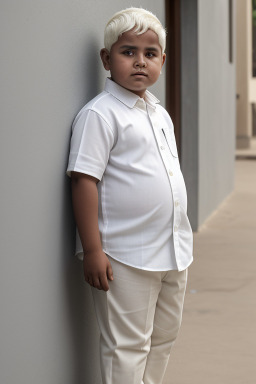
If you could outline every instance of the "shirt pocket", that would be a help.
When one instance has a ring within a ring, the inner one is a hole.
[[[170,151],[173,156],[177,158],[178,156],[177,148],[176,144],[175,135],[174,137],[174,132],[171,132],[169,128],[162,128],[161,130],[165,141],[167,144]]]

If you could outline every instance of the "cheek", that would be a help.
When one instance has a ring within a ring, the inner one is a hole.
[[[154,77],[158,77],[161,71],[161,67],[162,69],[161,65],[157,64],[153,66],[152,69],[152,73]]]
[[[112,69],[112,73],[115,74],[116,77],[121,78],[122,78],[125,73],[124,68],[119,65],[117,65],[113,68]]]
[[[119,62],[118,65],[115,66],[115,70],[116,74],[120,77],[124,77],[129,74],[130,70],[128,69],[130,68],[127,64],[127,62],[123,61],[124,62]]]

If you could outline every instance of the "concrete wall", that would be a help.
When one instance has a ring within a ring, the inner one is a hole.
[[[81,263],[73,256],[74,246],[74,224],[71,207],[69,181],[65,174],[72,120],[79,109],[102,89],[106,75],[99,60],[99,51],[103,43],[103,31],[105,23],[115,11],[131,5],[130,1],[76,0],[3,0],[1,4],[0,20],[1,38],[1,69],[0,73],[1,109],[0,119],[1,129],[0,151],[1,183],[0,216],[1,223],[0,242],[1,261],[0,276],[0,298],[1,306],[0,329],[0,382],[6,384],[42,384],[51,383],[100,384],[98,353],[98,331],[93,309],[90,290],[83,281]],[[146,7],[155,12],[164,23],[164,1],[136,0],[133,5]],[[153,89],[164,105],[165,97],[164,72],[159,84]]]
[[[198,23],[199,71],[199,203],[199,215],[198,224],[201,225],[211,212],[216,209],[225,198],[233,190],[234,174],[234,159],[236,128],[236,81],[235,64],[229,62],[229,27],[228,23],[229,17],[228,7],[229,1],[217,0],[213,1],[209,0],[198,0]],[[233,35],[233,49],[234,47],[235,35]],[[233,11],[233,20],[235,20]]]
[[[234,171],[235,133],[236,126],[235,117],[236,111],[235,64],[229,62],[229,23],[228,0],[182,0],[181,4],[182,26],[182,157],[182,167],[187,186],[189,199],[188,211],[193,229],[197,230],[209,215],[214,211],[233,189]],[[235,4],[233,0],[233,21]],[[233,48],[235,39],[235,34],[233,34]]]
[[[237,103],[237,131],[236,146],[240,149],[250,147],[250,142],[252,135],[252,109],[251,102],[256,103],[256,79],[252,77],[252,0],[237,0],[237,9],[236,16],[237,34],[236,47],[237,51],[236,66],[236,91],[238,96]]]

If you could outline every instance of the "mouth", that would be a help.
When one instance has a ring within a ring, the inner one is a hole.
[[[142,76],[147,77],[147,74],[144,72],[137,72],[131,75],[134,76]]]

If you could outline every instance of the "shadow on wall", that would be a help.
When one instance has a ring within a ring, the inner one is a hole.
[[[68,328],[69,328],[68,343],[71,349],[68,354],[72,360],[71,366],[72,376],[72,382],[79,384],[101,383],[100,378],[97,381],[96,377],[99,373],[99,358],[98,349],[99,335],[97,321],[95,315],[90,287],[85,283],[83,275],[83,263],[74,255],[75,237],[75,224],[72,211],[70,181],[67,177],[64,182],[64,189],[65,193],[62,223],[63,231],[62,254],[64,258],[63,279],[64,289],[64,293],[66,297],[66,308]]]
[[[91,292],[91,288],[84,280],[82,262],[74,255],[75,251],[75,223],[72,210],[71,193],[71,186],[70,179],[66,176],[63,183],[64,196],[63,201],[62,234],[63,232],[62,251],[64,259],[65,270],[63,267],[64,277],[64,287],[66,294],[67,317],[70,330],[69,334],[71,339],[69,343],[71,350],[70,354],[72,361],[72,382],[79,384],[101,384],[98,347],[99,339],[99,334],[97,322],[95,315]],[[83,64],[84,72],[81,76],[85,88],[84,92],[85,96],[85,104],[97,94],[100,92],[100,82],[99,69],[100,62],[98,48],[97,50],[94,44],[85,47],[85,61]],[[68,156],[69,143],[68,142],[67,155]],[[75,114],[79,111],[74,111]]]

